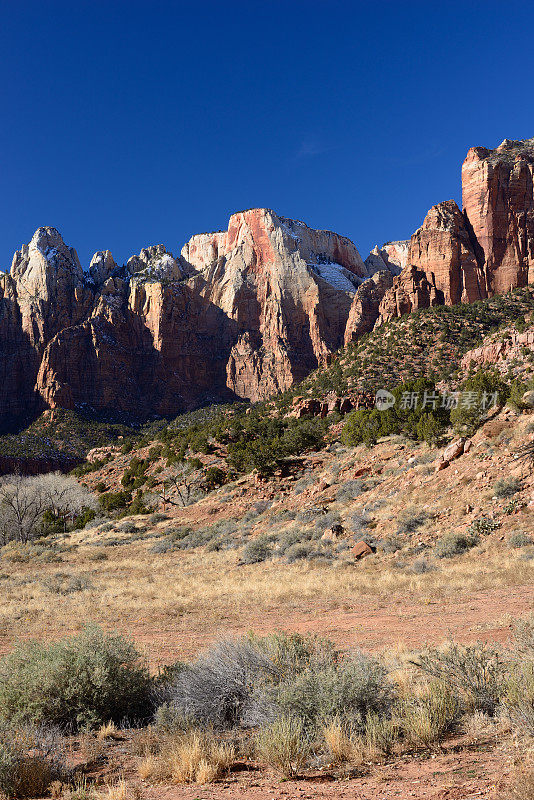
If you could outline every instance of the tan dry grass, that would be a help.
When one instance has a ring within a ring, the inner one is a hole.
[[[193,730],[180,735],[173,736],[163,740],[158,753],[146,755],[138,764],[138,774],[143,780],[153,783],[173,782],[178,783],[195,783],[202,784],[214,782],[226,774],[235,757],[234,747],[229,743],[217,740],[210,732]]]
[[[304,611],[317,605],[329,610],[355,608],[361,598],[382,598],[390,604],[405,597],[423,604],[497,588],[532,585],[534,561],[519,560],[516,552],[504,550],[489,540],[482,548],[440,564],[437,570],[419,575],[394,567],[394,557],[373,557],[359,564],[349,563],[342,567],[316,566],[305,563],[283,564],[272,562],[236,568],[237,553],[180,552],[158,555],[149,553],[147,544],[139,543],[107,548],[109,559],[89,568],[85,559],[85,545],[64,556],[64,564],[11,564],[9,580],[0,582],[0,631],[8,640],[18,636],[41,636],[44,629],[56,637],[80,628],[89,620],[124,630],[130,630],[141,621],[145,626],[172,621],[187,630],[210,630],[223,622],[229,626],[283,608],[289,617],[294,610]],[[44,580],[60,571],[87,578],[89,588],[66,595],[56,595],[47,590]]]

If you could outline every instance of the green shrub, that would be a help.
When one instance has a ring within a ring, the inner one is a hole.
[[[145,719],[150,712],[152,683],[146,665],[130,640],[115,634],[105,634],[100,628],[89,626],[78,635],[47,645],[34,641],[17,645],[13,652],[0,660],[0,717],[11,723],[53,724],[66,729],[76,729],[87,726],[94,727],[110,720],[120,723],[125,719]]]
[[[247,543],[243,550],[242,557],[242,562],[246,564],[252,564],[261,562],[271,557],[272,553],[272,544],[270,538],[264,536],[260,536],[253,539]]]
[[[130,491],[119,491],[117,492],[106,492],[100,495],[99,500],[100,505],[103,510],[109,512],[126,508],[132,501],[132,496]]]
[[[258,757],[269,765],[279,770],[283,776],[288,778],[295,777],[304,767],[311,753],[310,741],[307,735],[302,721],[289,715],[282,715],[271,724],[261,728],[256,737],[256,750]]]
[[[482,517],[472,522],[468,529],[470,536],[487,535],[499,528],[499,522],[489,517]]]
[[[225,484],[227,480],[227,473],[220,468],[215,466],[210,466],[206,471],[204,479],[206,485],[209,490],[215,489]]]
[[[307,728],[313,729],[328,717],[335,716],[349,720],[355,729],[364,730],[366,716],[371,713],[386,713],[392,705],[394,692],[383,666],[375,659],[362,653],[356,653],[334,665],[306,669],[257,695],[250,717],[261,719],[263,714],[267,720],[279,715],[293,715],[303,720]]]
[[[456,432],[460,434],[472,435],[484,420],[489,410],[487,404],[492,396],[496,394],[498,404],[502,405],[506,400],[509,393],[509,389],[496,370],[480,370],[461,384],[460,389],[460,400],[456,408],[451,411],[450,420]],[[487,403],[484,408],[484,399]]]
[[[395,710],[399,723],[408,742],[417,746],[429,747],[442,738],[456,724],[461,712],[460,705],[457,698],[448,685],[440,681],[431,681],[422,692],[411,698],[401,701],[397,706]]]
[[[344,443],[353,446],[363,443],[370,446],[383,436],[402,433],[413,439],[433,443],[439,440],[449,424],[449,411],[441,406],[435,384],[427,378],[420,378],[415,380],[407,381],[397,386],[392,392],[396,402],[391,408],[381,411],[374,409],[358,409],[347,416],[342,435]]]
[[[286,549],[285,554],[288,563],[293,563],[299,560],[307,559],[312,554],[314,547],[311,542],[297,542]]]
[[[511,497],[521,490],[521,481],[517,478],[512,477],[508,478],[499,478],[494,485],[493,490],[494,495],[499,498],[509,498]]]
[[[437,558],[450,558],[457,555],[460,555],[478,544],[478,538],[472,535],[457,533],[450,533],[441,538],[436,544],[434,548],[434,553]]]
[[[466,710],[478,710],[491,715],[495,714],[498,704],[505,695],[506,687],[507,665],[500,650],[494,646],[479,644],[466,646],[453,643],[445,650],[432,649],[412,662],[426,673],[450,687],[463,702]]]

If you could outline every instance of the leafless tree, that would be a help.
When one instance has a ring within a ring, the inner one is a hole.
[[[168,504],[180,507],[185,507],[190,504],[193,495],[200,488],[198,474],[190,465],[185,465],[178,468],[166,478],[163,484],[163,490],[159,497],[163,504]]]
[[[0,540],[3,545],[13,539],[25,544],[39,534],[45,512],[49,510],[56,516],[78,515],[85,507],[94,508],[97,500],[87,489],[79,485],[73,478],[57,473],[51,473],[43,475],[28,477],[17,475],[4,476],[0,484]]]

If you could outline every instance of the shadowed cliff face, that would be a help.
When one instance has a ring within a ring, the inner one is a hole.
[[[176,259],[160,245],[143,250],[123,267],[116,265],[109,251],[97,252],[85,274],[74,250],[66,246],[57,230],[43,227],[14,257],[11,272],[3,276],[0,315],[0,370],[5,379],[0,391],[0,419],[4,428],[47,407],[119,412],[134,419],[176,414],[206,403],[247,398],[255,401],[286,387],[306,375],[341,345],[352,298],[368,271],[354,245],[348,239],[327,231],[316,231],[262,208],[231,216],[228,232],[195,236]]]

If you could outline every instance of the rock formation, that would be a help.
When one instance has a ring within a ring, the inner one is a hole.
[[[534,281],[534,199],[533,195],[534,139],[522,141],[505,140],[494,151],[481,147],[470,148],[462,168],[462,189],[463,205],[477,243],[477,252],[480,263],[484,262],[489,294],[495,294]]]
[[[462,167],[463,214],[453,200],[438,204],[429,211],[422,226],[411,238],[405,267],[384,300],[380,310],[380,322],[435,302],[450,304],[475,301],[534,281],[534,139],[522,141],[506,140],[494,150],[478,147],[470,149]]]
[[[357,340],[364,334],[372,330],[377,320],[379,313],[380,304],[386,293],[392,287],[393,278],[390,272],[381,271],[374,274],[371,279],[364,282],[357,291],[352,302],[347,323],[344,340],[345,345]]]
[[[176,258],[161,245],[146,248],[119,267],[108,250],[97,252],[84,272],[75,251],[67,246],[55,228],[39,228],[30,242],[15,254],[10,272],[0,275],[0,427],[7,428],[45,408],[62,407],[121,414],[140,419],[156,414],[172,415],[208,402],[245,398],[255,401],[287,388],[327,360],[343,343],[352,342],[382,322],[420,308],[445,303],[473,302],[534,280],[534,140],[505,141],[495,150],[478,147],[469,151],[462,170],[464,212],[452,200],[435,205],[409,241],[390,242],[373,250],[364,263],[352,241],[335,233],[311,229],[301,222],[284,218],[267,209],[254,209],[232,215],[227,230],[193,236]]]
[[[444,303],[449,305],[461,302],[473,302],[487,296],[485,273],[478,263],[464,216],[454,201],[450,200],[438,204],[430,209],[421,227],[412,235],[408,250],[407,265],[393,283],[393,287],[385,296],[380,309],[380,321],[418,309]]]
[[[354,244],[349,240],[334,233],[310,229],[304,223],[283,218],[266,209],[255,209],[231,216],[227,232],[194,236],[182,250],[182,256],[197,272],[191,283],[203,296],[222,310],[235,327],[236,337],[227,362],[227,385],[236,395],[256,400],[289,387],[295,381],[303,378],[343,344],[344,332],[353,296],[361,282],[368,277],[368,272]]]
[[[368,271],[372,274],[378,271],[388,271],[394,275],[398,275],[407,265],[410,240],[394,241],[386,243],[381,247],[375,246],[365,261]]]
[[[239,398],[260,399],[299,380],[341,346],[353,296],[368,272],[357,250],[351,241],[332,232],[312,230],[302,223],[280,217],[262,208],[231,216],[227,232],[194,236],[176,259],[162,245],[146,248],[120,268],[107,250],[96,253],[85,273],[74,250],[68,248],[55,228],[41,228],[15,256],[10,274],[3,275],[0,323],[0,370],[5,380],[0,393],[0,419],[4,427],[43,408],[61,407],[119,414],[140,419],[155,415],[171,415],[207,403]]]

